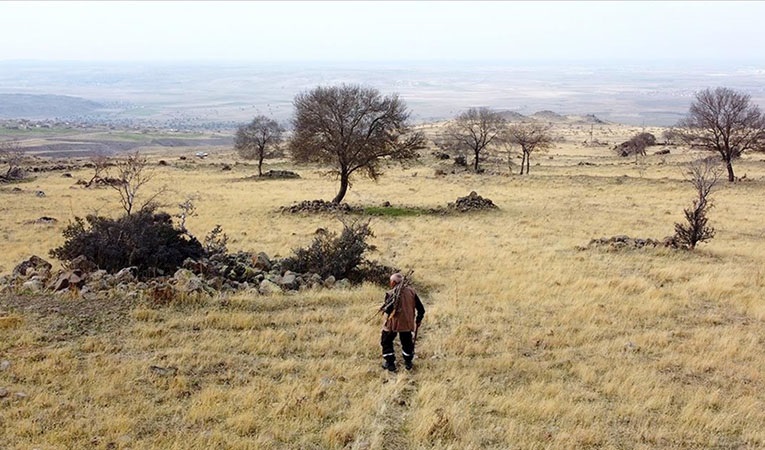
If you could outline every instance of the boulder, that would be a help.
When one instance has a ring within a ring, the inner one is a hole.
[[[33,255],[28,260],[24,261],[15,267],[13,271],[13,276],[31,276],[35,274],[43,274],[49,272],[52,267],[50,263],[35,255]]]
[[[345,278],[339,280],[335,283],[334,288],[339,289],[348,289],[350,288],[352,284],[349,279]]]
[[[133,273],[137,271],[137,267],[134,266],[132,267],[123,268],[114,275],[114,280],[116,284],[121,284],[134,282],[136,280],[135,273]]]
[[[332,288],[334,285],[336,281],[336,280],[334,276],[331,275],[325,279],[323,283],[324,287],[328,288]]]
[[[298,285],[297,282],[297,275],[291,271],[287,271],[280,279],[277,284],[284,289],[296,289]]]
[[[263,252],[259,252],[256,257],[254,263],[254,267],[261,270],[268,271],[272,269],[272,263],[267,254]]]
[[[68,270],[59,274],[59,275],[55,281],[49,285],[49,288],[54,291],[58,291],[73,287],[80,288],[84,287],[85,279],[81,270]]]
[[[187,269],[178,269],[173,276],[174,287],[178,292],[187,293],[203,292],[205,288],[204,282],[192,272]]]
[[[40,279],[34,278],[27,281],[22,284],[22,290],[32,293],[39,293],[44,291],[45,287],[43,282]]]
[[[84,274],[88,274],[97,271],[98,269],[97,265],[91,261],[84,255],[81,255],[70,261],[67,265],[70,270],[78,270]]]
[[[282,292],[282,290],[280,286],[274,282],[267,279],[265,279],[260,283],[258,291],[262,294],[267,295]]]

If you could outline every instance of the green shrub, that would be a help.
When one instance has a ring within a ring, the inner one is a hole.
[[[373,235],[368,222],[355,222],[350,224],[343,223],[344,227],[339,237],[336,233],[325,231],[319,233],[309,247],[293,250],[294,255],[283,260],[282,268],[299,273],[305,273],[310,272],[318,274],[325,278],[331,275],[337,279],[348,278],[359,278],[358,268],[364,261],[364,253],[372,247],[365,240]]]

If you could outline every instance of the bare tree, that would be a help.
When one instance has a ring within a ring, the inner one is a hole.
[[[675,240],[685,248],[694,249],[697,244],[714,238],[715,230],[708,224],[707,212],[712,206],[710,196],[722,173],[720,166],[709,157],[691,162],[687,173],[688,181],[694,186],[697,196],[694,200],[691,208],[684,209],[684,215],[686,223],[675,223]]]
[[[96,154],[90,158],[90,163],[94,171],[93,177],[91,179],[85,186],[90,187],[94,184],[104,181],[102,176],[105,175],[109,166],[109,161],[108,157],[102,154]]]
[[[137,196],[138,192],[142,187],[153,179],[153,174],[148,167],[148,160],[137,151],[128,155],[124,158],[117,160],[114,165],[117,175],[118,182],[109,184],[120,194],[120,202],[127,215],[131,214],[137,204]],[[143,202],[139,208],[141,210],[148,208],[154,205],[154,201],[167,190],[165,186],[153,193]]]
[[[530,157],[533,152],[547,150],[553,146],[553,138],[550,133],[550,126],[540,123],[530,122],[532,123],[522,123],[511,125],[507,130],[507,143],[517,145],[521,147],[522,159],[520,174],[529,173],[530,167]]]
[[[0,178],[7,180],[18,180],[24,178],[25,174],[21,166],[24,158],[24,153],[18,141],[5,141],[0,143],[0,162],[6,164],[7,168],[5,174],[0,176]]]
[[[249,124],[238,127],[235,137],[234,146],[240,157],[247,159],[257,159],[258,163],[258,175],[262,177],[262,165],[265,158],[276,156],[274,151],[282,139],[283,128],[274,120],[264,115],[258,115]]]
[[[680,137],[688,144],[717,152],[726,166],[729,182],[735,181],[732,160],[751,150],[762,150],[765,146],[765,118],[757,105],[752,104],[750,95],[722,87],[697,92],[686,117],[678,123]]]
[[[453,122],[447,127],[446,133],[453,145],[458,151],[471,152],[474,156],[474,171],[479,172],[479,158],[482,151],[493,144],[500,144],[507,122],[499,113],[485,107],[471,108],[457,116]]]
[[[383,158],[402,160],[415,158],[418,150],[424,147],[425,139],[421,133],[413,133],[408,122],[409,114],[403,101],[396,94],[383,97],[378,90],[354,85],[344,85],[332,87],[317,87],[310,91],[298,94],[295,99],[294,133],[289,145],[293,158],[299,162],[319,162],[334,165],[332,172],[340,178],[340,189],[332,201],[336,203],[341,202],[351,184],[351,176],[357,172],[362,172],[375,181],[381,173],[379,166]]]

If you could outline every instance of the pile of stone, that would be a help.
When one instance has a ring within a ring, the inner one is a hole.
[[[118,293],[131,293],[154,298],[168,299],[180,295],[243,291],[254,294],[271,294],[279,292],[300,291],[308,289],[347,288],[351,286],[351,281],[347,279],[336,280],[332,275],[324,278],[314,273],[297,273],[281,269],[279,260],[272,260],[264,253],[253,255],[244,251],[224,257],[200,260],[187,259],[182,267],[172,275],[159,275],[147,280],[139,280],[136,276],[136,267],[127,267],[111,275],[82,256],[71,261],[64,269],[52,272],[52,264],[35,255],[16,266],[11,274],[0,277],[0,292],[9,291],[33,294],[55,292],[75,292],[86,298],[105,298]]]
[[[580,249],[595,248],[605,248],[609,250],[638,249],[649,247],[653,248],[660,247],[664,247],[679,248],[674,236],[665,237],[663,240],[648,238],[634,238],[624,235],[617,235],[617,236],[592,239],[587,246]]]
[[[459,198],[453,203],[448,203],[448,208],[462,212],[491,209],[497,209],[497,207],[490,199],[481,197],[473,190],[468,196]]]
[[[300,175],[292,171],[284,170],[269,170],[261,175],[265,178],[288,179],[293,179],[300,178]]]
[[[354,207],[346,203],[335,203],[322,200],[306,200],[295,205],[282,207],[280,212],[295,213],[344,213],[361,212],[362,208]]]

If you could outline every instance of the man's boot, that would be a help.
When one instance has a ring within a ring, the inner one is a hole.
[[[391,372],[396,372],[397,369],[395,363],[395,357],[393,356],[385,356],[385,361],[382,365],[383,368]]]
[[[405,359],[405,362],[404,360],[406,370],[412,370],[413,366],[413,363],[411,359]]]

